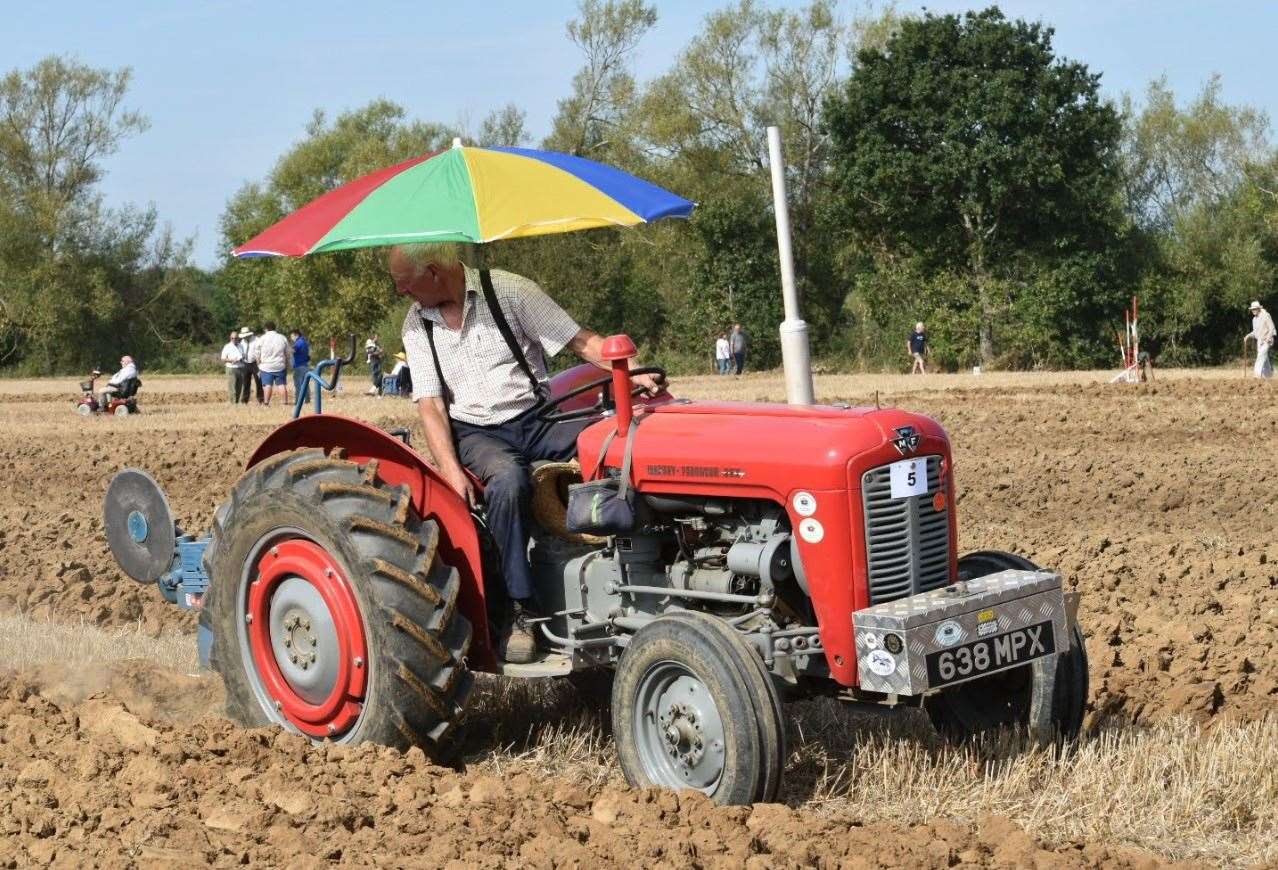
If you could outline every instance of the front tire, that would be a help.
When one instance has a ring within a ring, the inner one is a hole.
[[[952,687],[925,699],[925,707],[936,730],[951,741],[962,742],[972,737],[1006,728],[1023,728],[1036,732],[1040,738],[1074,739],[1081,729],[1088,696],[1088,662],[1084,636],[1079,623],[1069,622],[1070,649],[1065,653]],[[1008,569],[1037,571],[1039,567],[1025,557],[999,551],[979,551],[960,557],[958,566],[961,579],[971,579]],[[1053,659],[1056,667],[1049,671]]]
[[[666,615],[643,627],[627,647],[617,667],[612,694],[613,733],[623,771],[631,785],[700,790],[721,805],[773,801],[779,787],[785,754],[779,698],[757,655],[732,628],[707,615],[690,611]]]
[[[464,662],[471,639],[470,623],[458,611],[460,576],[438,556],[439,529],[434,521],[419,519],[406,488],[389,486],[377,478],[375,460],[362,465],[312,449],[274,455],[246,472],[216,516],[206,559],[211,582],[203,615],[213,634],[211,665],[225,680],[228,716],[248,726],[276,724],[317,740],[436,748],[450,735],[473,682]]]

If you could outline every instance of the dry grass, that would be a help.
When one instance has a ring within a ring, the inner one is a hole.
[[[195,640],[191,634],[169,633],[156,638],[143,633],[140,625],[105,630],[86,623],[67,623],[32,619],[16,614],[0,614],[0,671],[28,671],[45,664],[57,664],[72,667],[103,664],[132,659],[145,659],[168,669],[188,673],[196,668]]]
[[[972,822],[987,813],[1010,817],[1049,844],[1076,840],[1137,845],[1173,859],[1193,858],[1220,865],[1246,866],[1278,860],[1278,717],[1246,723],[1223,721],[1206,730],[1182,719],[1142,728],[1114,719],[1064,753],[1039,750],[1012,736],[957,748],[943,744],[916,710],[894,715],[868,714],[825,699],[790,705],[790,749],[781,801],[806,812],[865,822],[920,823],[939,816]],[[604,705],[583,699],[564,681],[517,682],[484,678],[475,697],[465,747],[467,761],[479,770],[501,776],[521,772],[582,782],[622,784]]]

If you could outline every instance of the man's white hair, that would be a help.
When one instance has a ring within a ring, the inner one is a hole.
[[[427,267],[432,264],[447,268],[462,264],[468,257],[468,246],[458,242],[424,242],[398,245],[393,248],[413,267],[414,277],[418,276],[425,272]]]

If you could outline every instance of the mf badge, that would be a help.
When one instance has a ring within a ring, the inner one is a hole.
[[[895,428],[895,431],[898,437],[894,439],[892,443],[902,456],[907,456],[917,451],[921,441],[921,437],[913,427],[909,425]]]

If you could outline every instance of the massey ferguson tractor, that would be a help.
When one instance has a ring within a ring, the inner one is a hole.
[[[539,660],[508,664],[496,656],[493,619],[505,587],[481,505],[474,509],[409,442],[408,430],[385,431],[355,419],[321,412],[320,394],[335,387],[349,357],[319,363],[315,414],[296,417],[262,441],[205,535],[183,534],[156,482],[141,470],[120,471],[107,490],[105,514],[108,544],[125,572],[199,615],[199,657],[225,681],[228,715],[247,725],[280,727],[316,740],[441,749],[461,721],[475,672],[524,679],[610,672],[613,731],[621,766],[631,784],[700,790],[722,804],[774,800],[786,762],[784,702],[819,694],[878,709],[924,708],[940,731],[954,739],[1009,726],[1046,740],[1070,738],[1079,730],[1087,697],[1087,661],[1074,595],[1065,593],[1060,575],[1007,552],[958,552],[954,465],[947,435],[937,421],[898,409],[813,404],[806,336],[794,290],[778,131],[769,130],[786,317],[781,329],[788,404],[638,398],[631,368],[636,346],[623,334],[604,340],[607,375],[587,364],[557,375],[537,412],[545,421],[593,420],[578,436],[578,462],[535,468],[531,504],[536,528],[528,549],[541,606]],[[237,256],[294,256],[422,238],[479,241],[688,216],[694,204],[602,164],[528,149],[463,147],[455,145],[339,186],[236,250]]]
[[[783,702],[817,694],[886,709],[922,706],[940,731],[957,739],[1007,725],[1067,739],[1079,730],[1087,695],[1087,660],[1073,595],[1064,594],[1060,576],[1013,554],[986,551],[958,556],[953,459],[945,431],[931,418],[889,408],[702,401],[614,402],[631,394],[631,340],[615,335],[604,344],[611,375],[583,365],[552,380],[553,396],[538,412],[548,420],[596,418],[579,437],[580,466],[537,469],[533,502],[538,528],[529,550],[547,617],[539,625],[544,653],[534,664],[503,664],[495,654],[490,613],[503,586],[482,519],[406,438],[346,417],[323,413],[295,418],[265,438],[204,536],[182,535],[157,484],[143,472],[125,469],[111,482],[106,499],[107,540],[124,571],[199,614],[200,658],[226,681],[228,715],[247,726],[276,725],[316,740],[441,748],[461,718],[476,671],[518,678],[564,677],[587,670],[611,670],[614,737],[625,776],[633,784],[698,789],[725,805],[774,800],[786,760]],[[565,530],[565,488],[610,486],[633,505],[633,527],[596,537]],[[328,360],[333,370],[332,389],[344,360]]]

